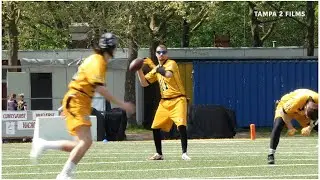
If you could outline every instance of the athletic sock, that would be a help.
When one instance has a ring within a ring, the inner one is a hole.
[[[162,151],[161,138],[161,134],[160,129],[153,129],[153,133],[154,141],[156,148],[157,153],[161,155],[162,155]]]

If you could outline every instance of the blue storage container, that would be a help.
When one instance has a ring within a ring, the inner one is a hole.
[[[219,104],[236,111],[237,127],[248,127],[252,122],[258,127],[271,127],[273,123],[275,105],[275,101],[279,99],[285,94],[299,88],[307,88],[318,92],[318,64],[316,60],[304,60],[300,61],[296,60],[246,60],[214,61],[193,61],[194,74],[193,83],[194,87],[193,94],[193,100],[194,104]]]

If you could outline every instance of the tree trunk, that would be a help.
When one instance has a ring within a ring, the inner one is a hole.
[[[150,57],[153,61],[156,66],[158,63],[158,61],[156,55],[156,49],[160,42],[157,38],[156,35],[152,34],[151,33],[150,45],[149,49]]]
[[[187,22],[185,18],[183,21],[183,27],[182,36],[181,43],[181,47],[189,47],[189,42],[190,34],[189,36],[190,30],[190,26],[188,22]]]
[[[125,98],[124,96],[125,101],[129,101],[135,104],[136,100],[135,85],[135,72],[130,71],[127,69],[126,73],[125,92]],[[130,37],[129,42],[128,52],[129,56],[128,58],[129,64],[135,59],[138,57],[138,49],[137,45],[134,41],[134,37]],[[135,115],[131,115],[133,116],[129,117],[128,122],[129,125],[135,125],[137,124],[136,117]]]
[[[150,45],[149,49],[150,57],[157,66],[158,63],[156,55],[156,49],[159,44],[165,44],[165,41],[167,29],[167,24],[166,22],[169,16],[170,17],[172,16],[170,15],[164,19],[158,19],[160,18],[155,15],[152,15],[149,28],[150,28]]]
[[[315,19],[314,2],[312,1],[307,1],[307,10],[306,14],[307,32],[306,36],[307,44],[307,56],[314,56],[314,28],[315,22],[314,24]]]
[[[18,18],[18,14],[16,6],[16,2],[8,2],[8,7],[7,5],[8,11],[8,28],[9,44],[8,52],[9,54],[8,65],[11,66],[17,66],[18,64],[18,47],[19,49],[18,35],[19,35],[17,26]],[[17,68],[11,68],[7,70],[9,71],[12,72],[17,72]]]
[[[263,43],[260,38],[259,29],[259,22],[257,18],[254,13],[255,9],[255,4],[251,3],[253,2],[248,2],[249,4],[249,14],[251,18],[251,25],[252,41],[252,46],[255,47],[262,47],[263,45]]]

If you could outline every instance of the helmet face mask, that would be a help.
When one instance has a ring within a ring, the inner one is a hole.
[[[114,51],[116,48],[118,43],[117,39],[115,35],[111,33],[105,33],[103,34],[102,34],[99,40],[98,46],[104,54],[104,52],[106,52],[112,57],[113,57]]]

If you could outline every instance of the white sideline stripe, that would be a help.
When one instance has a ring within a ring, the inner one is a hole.
[[[235,138],[231,139],[227,138],[215,139],[188,139],[188,142],[195,143],[211,142],[212,143],[233,143],[254,142],[266,141],[270,141],[270,138],[258,138],[255,140],[251,140],[249,136],[247,137],[249,138]],[[310,137],[302,137],[297,136],[293,137],[288,137],[282,136],[281,139],[281,141],[304,141],[302,142],[317,140],[318,138],[318,136]],[[153,140],[144,140],[140,141],[120,141],[123,142],[138,143],[142,142],[147,143],[153,143]],[[176,142],[174,141],[178,142],[181,140],[177,139],[178,140],[172,139],[174,140],[163,140],[163,142],[169,143]],[[115,143],[118,141],[109,141]],[[270,133],[271,135],[271,132]]]
[[[110,153],[91,153],[93,154],[87,153],[85,157],[87,157],[89,158],[95,155],[104,155],[102,156],[97,156],[95,157],[106,158],[105,155],[121,155],[125,154],[128,155],[132,154],[141,155],[151,155],[155,153],[153,152],[148,152],[144,153],[120,153],[116,154]],[[244,153],[235,153],[231,154],[225,153],[227,154],[212,153],[209,155],[204,156],[207,157],[216,157],[216,155],[229,157],[238,156],[240,155],[238,154],[246,154],[246,156],[261,156],[261,154],[267,154],[267,152],[263,152],[259,153],[249,153],[248,154]],[[309,157],[318,157],[318,153],[298,153],[300,152],[292,153],[288,153],[280,152],[282,153],[277,153],[276,156],[290,156]],[[23,157],[18,157],[15,155],[10,155],[6,156],[2,155],[2,160],[17,159],[30,159],[26,157],[28,156],[24,154]],[[60,154],[56,153],[58,154],[45,154],[41,157],[45,159],[46,159],[54,157],[56,158],[60,158],[61,155],[65,155],[64,154]],[[179,152],[176,153],[164,153],[165,156],[171,157],[175,156],[179,156],[182,154]],[[194,155],[197,157],[205,157],[200,155],[207,154],[205,153],[192,153],[188,152],[188,154],[192,156]],[[129,157],[123,156],[126,158],[128,158]],[[116,158],[121,158],[119,157],[118,157]]]
[[[144,152],[100,152],[102,153],[92,152],[86,153],[86,155],[95,155],[100,154],[104,155],[108,154],[114,154],[118,155],[125,154],[139,154],[154,153],[151,151],[148,151]],[[238,152],[230,151],[228,152],[226,151],[222,153],[214,152],[209,154],[215,155],[219,155],[228,154],[228,155],[233,154],[265,154],[269,152],[265,151],[267,152]],[[280,152],[277,154],[315,154],[315,155],[319,153],[317,151],[313,151],[311,152]],[[180,152],[176,151],[165,151],[164,154],[180,154]],[[46,153],[45,155],[53,156],[60,155],[62,154],[60,153]],[[189,150],[188,154],[204,154],[207,152],[190,152]],[[9,157],[13,155],[11,155],[3,154],[2,157]],[[22,152],[15,152],[19,154],[24,153]]]
[[[138,143],[124,143],[118,142],[118,144],[113,142],[103,143],[97,142],[99,143],[94,143],[92,147],[96,147],[109,146],[107,145],[114,146],[118,146],[123,145],[121,146],[132,145],[144,145],[141,147],[153,145],[155,144],[151,143],[146,143],[142,142]],[[279,145],[281,145],[281,147],[301,147],[301,145],[296,143],[300,143],[304,145],[305,146],[313,146],[318,145],[317,141],[314,141],[314,143],[298,142],[295,141],[291,142],[282,142],[281,139]],[[226,143],[222,143],[204,142],[199,144],[195,143],[189,143],[189,141],[188,140],[188,144],[203,146],[207,145],[205,144],[210,144],[215,147],[218,146],[226,147],[233,146],[238,146],[243,147],[244,144],[239,144],[230,142]],[[246,145],[244,146],[250,146],[254,147],[259,146],[268,146],[268,143],[266,142],[260,142],[248,141]],[[175,147],[176,145],[180,145],[180,142],[171,143],[163,142],[164,145],[168,147]],[[2,144],[2,149],[15,149],[17,146],[7,146],[7,144]],[[21,147],[27,148],[30,147],[31,149],[31,143],[24,145],[19,144],[18,146]]]
[[[78,163],[84,165],[101,164],[109,164],[126,163],[146,163],[153,162],[155,161],[146,160],[142,161],[118,161],[100,162],[94,162]],[[28,164],[10,165],[2,165],[3,168],[10,167],[24,167],[41,166],[54,166],[63,165],[65,164],[61,164],[55,163],[57,164],[38,164],[36,165],[32,164]],[[318,159],[292,159],[294,160],[286,159],[275,159],[278,161],[318,161]],[[231,160],[220,160],[222,159],[214,160],[196,160],[192,159],[193,162],[199,162],[197,161],[206,162],[227,162]],[[181,160],[165,160],[163,161],[160,162],[174,162],[183,161]]]
[[[298,174],[294,175],[277,175],[271,176],[273,175],[269,176],[236,176],[222,177],[224,176],[220,177],[202,177],[200,178],[211,179],[233,179],[248,178],[262,178],[266,177],[264,178],[279,177],[301,177],[314,176],[318,176],[318,174]],[[196,179],[197,177],[195,178],[189,178],[192,179]]]
[[[112,173],[119,172],[135,172],[154,171],[169,171],[184,170],[188,170],[207,169],[219,169],[238,168],[249,168],[268,167],[282,167],[301,166],[316,166],[319,164],[286,164],[282,165],[264,165],[244,166],[225,166],[219,167],[215,166],[203,167],[198,167],[178,168],[173,168],[161,169],[163,168],[157,169],[138,169],[132,170],[134,169],[120,170],[113,170],[93,171],[76,171],[76,174],[81,173],[104,173],[108,172]],[[23,173],[12,173],[2,174],[2,176],[24,175],[31,175],[50,174],[57,174],[61,172],[39,172],[29,173],[25,172]]]
[[[99,143],[93,143],[92,147],[112,146],[124,146],[139,145],[143,145],[142,147],[146,146],[155,145],[152,143],[145,143],[141,142],[139,143],[120,143],[122,142],[114,143],[110,142],[104,143],[97,142]],[[210,144],[215,147],[218,146],[228,147],[231,146],[244,146],[244,145],[245,144],[227,143],[213,143],[208,142],[208,143],[199,144],[195,143],[190,143],[193,144],[195,146],[197,145],[205,147],[207,145],[205,144]],[[295,147],[299,147],[302,145],[296,143],[302,143],[302,142],[282,142],[281,139],[279,145],[286,147],[286,146],[289,147],[293,146]],[[17,144],[13,144],[16,145],[16,146],[12,146],[7,144],[2,144],[3,148],[2,146],[3,149],[8,149],[12,148],[13,149],[17,147],[17,146],[21,147],[28,148],[26,147],[31,147],[31,143],[30,143],[25,145]],[[259,146],[268,145],[268,142],[256,142],[250,141],[252,142],[245,142],[247,143],[245,146]],[[172,143],[170,143],[164,142],[162,143],[168,147],[175,147],[175,146],[180,144],[180,142]],[[315,141],[314,143],[309,143],[303,142],[303,146],[304,145],[309,146],[311,146],[319,144]],[[189,145],[189,140],[188,143]]]
[[[119,159],[123,158],[128,159],[139,159],[139,155],[138,157],[128,157],[124,156],[120,157],[116,157],[100,156],[85,156],[84,159]],[[279,157],[283,156],[288,157],[297,157],[295,156],[302,157],[313,157],[317,158],[317,156],[316,154],[312,155],[296,155],[292,154],[284,155],[278,154],[275,156]],[[28,160],[31,158],[24,158],[26,157],[21,158],[17,158],[16,157],[12,158],[2,158],[2,161],[7,160]],[[198,158],[206,157],[210,158],[214,158],[217,156],[204,155],[206,156],[193,156],[191,157]],[[58,157],[54,157],[54,159],[64,159],[67,157],[61,156],[57,156]],[[50,159],[53,157],[47,157],[47,155],[45,156],[43,156],[42,159]],[[260,155],[247,155],[246,157],[251,156],[249,157],[262,156]],[[165,155],[166,159],[168,157],[174,158],[172,157],[177,157],[175,156],[167,156]],[[238,155],[231,155],[231,157],[236,156],[238,157]],[[55,156],[57,155],[53,155]]]
[[[215,151],[226,150],[224,149],[229,150],[232,147],[221,146],[222,147],[214,146],[207,146],[203,147],[190,147],[190,149],[195,150],[193,149],[199,150],[197,149],[206,150]],[[309,146],[303,145],[302,147],[298,146],[294,147],[295,146],[290,146],[284,147],[286,146],[281,146],[277,149],[284,150],[285,150],[289,148],[292,149],[296,149],[294,148],[301,149],[312,149],[314,150],[319,148],[315,145]],[[254,150],[259,149],[269,149],[269,145],[259,146],[251,145],[253,146],[245,146],[241,145],[243,146],[232,146],[233,149],[234,148],[241,148],[241,150],[245,150],[254,148]],[[94,147],[88,151],[93,152],[97,152],[101,151],[106,152],[111,152],[115,150],[111,148],[113,147]],[[26,150],[24,149],[18,149],[15,147],[16,148],[4,149],[3,147],[3,151],[6,152],[6,151],[10,151],[10,153],[18,153],[23,152]],[[171,147],[165,147],[165,149],[167,149],[171,151],[176,149],[180,149],[180,147],[178,146],[173,146]],[[138,148],[136,150],[144,151],[148,151],[150,150],[145,150],[146,147],[142,147],[140,148],[142,149]],[[116,151],[118,152],[122,150],[127,152],[129,150],[124,149],[120,149]],[[31,150],[31,146],[29,149]]]
[[[210,139],[192,140],[188,139],[188,143],[193,144],[203,144],[201,143],[210,144],[226,144],[245,143],[256,143],[254,144],[261,143],[267,143],[264,141],[270,141],[270,138],[259,138],[253,141],[248,138],[244,138],[246,139]],[[281,138],[280,142],[287,141],[289,141],[291,143],[302,142],[304,143],[309,142],[313,142],[317,143],[318,137],[307,138],[301,137],[303,138],[294,137],[296,138]],[[115,144],[119,143],[124,144],[153,144],[153,140],[144,140],[142,141],[110,141],[107,143],[111,144]],[[163,140],[162,142],[166,144],[173,144],[180,143],[180,140]],[[94,142],[94,144],[101,144],[104,142],[99,142]],[[28,145],[32,143],[27,143],[24,145]],[[16,144],[18,143],[13,143]],[[2,144],[5,145],[7,144]]]
[[[280,140],[280,144],[279,144],[281,148],[289,148],[293,147],[295,148],[304,147],[308,147],[308,146],[312,147],[316,147],[318,144],[315,140],[315,143],[295,142],[285,143],[281,141]],[[131,145],[140,145],[142,149],[145,146],[151,146],[155,145],[153,143],[149,143],[147,144],[143,142],[137,143],[126,143],[122,144],[120,141],[118,145],[117,144],[108,142],[109,143],[103,144],[101,143],[95,144],[91,147],[110,147],[108,145],[112,144],[111,147],[115,146],[124,145],[122,146]],[[229,148],[230,146],[235,147],[244,147],[244,145],[245,144],[225,143],[224,143],[202,142],[204,147],[206,146],[204,145],[212,144],[212,147],[222,147]],[[253,142],[246,142],[245,148],[246,147],[268,147],[268,143],[267,145],[266,142],[261,143]],[[168,143],[164,142],[163,145],[168,148],[175,148],[176,145],[180,145],[180,142],[172,143]],[[2,144],[2,149],[5,150],[12,150],[10,149],[16,150],[17,146],[6,146],[6,144]],[[17,145],[21,148],[31,148],[31,143],[25,146]],[[198,144],[196,143],[189,143],[189,141],[188,140],[188,144],[192,144],[196,146]],[[304,145],[302,147],[300,143]],[[202,144],[199,144],[201,148]]]
[[[152,153],[154,151],[151,149],[137,149],[133,152],[129,150],[123,149],[116,150],[108,147],[108,148],[104,149],[98,148],[100,149],[89,149],[88,153],[108,153],[112,154],[121,153],[135,153],[138,151],[148,153],[148,152]],[[299,153],[296,151],[300,151],[306,154],[306,150],[310,151],[311,149],[313,153],[317,153],[318,148],[315,146],[313,147],[297,147],[297,149],[296,149],[289,147],[280,147],[278,148],[278,152],[287,152],[293,151],[297,153]],[[195,148],[191,147],[189,148],[189,152],[202,150],[200,151],[205,152],[215,153],[223,151],[225,153],[233,152],[235,151],[230,151],[231,147],[229,148],[219,148],[215,147],[205,148]],[[234,148],[238,148],[237,152],[241,153],[242,152],[246,152],[248,153],[254,151],[268,151],[269,147],[265,146],[267,147],[250,147],[246,148],[238,147],[233,147],[234,150]],[[15,154],[25,154],[27,150],[21,150],[13,149],[11,150],[2,150],[3,157],[4,156]],[[174,147],[176,148],[165,148],[164,150],[169,153],[181,152],[179,147]]]

